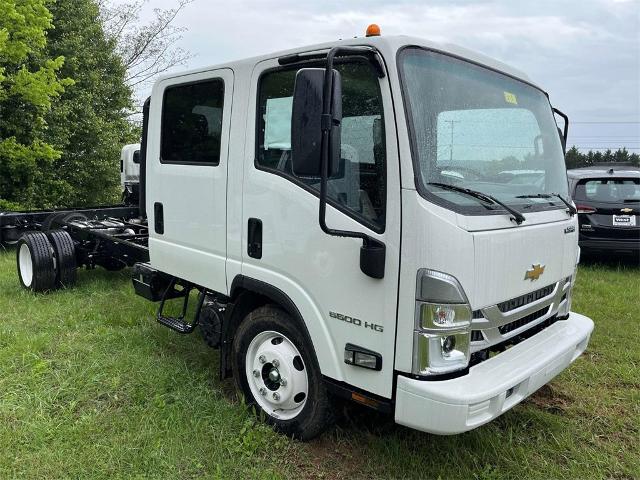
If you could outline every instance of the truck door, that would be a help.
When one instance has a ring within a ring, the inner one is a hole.
[[[163,80],[153,88],[149,130],[160,137],[151,139],[147,156],[147,207],[150,231],[150,258],[154,267],[219,292],[227,292],[225,267],[226,259],[226,207],[228,144],[233,82],[233,72],[229,69],[220,69]]]
[[[329,201],[326,223],[333,228],[363,232],[386,244],[385,275],[383,279],[373,279],[362,273],[358,264],[362,240],[329,236],[321,230],[318,222],[319,180],[298,178],[291,170],[291,112],[295,75],[300,66],[280,67],[275,59],[259,63],[254,71],[248,125],[255,119],[255,134],[247,133],[245,176],[243,192],[243,274],[277,287],[295,303],[310,333],[323,375],[351,384],[385,397],[391,397],[393,372],[400,241],[400,186],[397,144],[392,103],[387,78],[380,78],[374,66],[365,59],[353,59],[337,63],[342,79],[343,102],[342,145],[340,174],[328,183]],[[372,350],[382,356],[382,371],[376,371],[344,364],[346,343]],[[252,237],[256,224],[261,226],[261,248],[256,248]]]

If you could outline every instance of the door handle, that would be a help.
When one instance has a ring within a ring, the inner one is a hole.
[[[157,234],[164,234],[164,223],[163,208],[163,204],[159,202],[154,202],[154,229]]]
[[[248,223],[248,236],[247,253],[250,257],[260,259],[262,256],[262,220],[255,218],[249,218]]]

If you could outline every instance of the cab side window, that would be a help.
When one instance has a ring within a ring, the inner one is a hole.
[[[224,95],[224,83],[222,79],[213,79],[195,83],[168,87],[164,93],[162,112],[161,141],[161,162],[166,163],[174,163],[202,165],[219,165],[222,127],[222,118]]]
[[[341,159],[340,172],[337,177],[328,180],[328,197],[332,204],[376,231],[383,231],[385,223],[386,176],[386,156],[383,107],[378,77],[374,69],[367,61],[337,64],[336,68],[342,75],[343,107],[343,116],[341,138]],[[314,191],[319,191],[319,179],[298,178],[293,175],[291,167],[291,123],[292,101],[296,69],[282,69],[264,73],[259,82],[258,127],[256,154],[256,167],[282,175],[294,182]]]

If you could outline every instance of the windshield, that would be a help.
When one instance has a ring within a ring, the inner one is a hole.
[[[440,183],[471,189],[493,196],[504,203],[527,212],[552,208],[567,207],[557,198],[540,198],[535,195],[559,194],[568,198],[568,187],[562,147],[550,104],[545,94],[533,86],[480,66],[445,55],[418,48],[408,48],[401,52],[400,65],[413,145],[413,152],[419,191],[430,199],[463,213],[487,213],[488,205],[472,196],[434,185]]]

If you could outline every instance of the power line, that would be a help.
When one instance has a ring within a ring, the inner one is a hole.
[[[572,134],[568,135],[572,138],[640,138],[639,136],[635,135],[570,135]]]
[[[577,146],[573,145],[578,149],[589,150],[613,150],[613,149],[609,147],[595,146]],[[616,149],[617,150],[622,150],[623,148],[627,150],[627,151],[632,150],[640,150],[640,147],[621,147]]]

